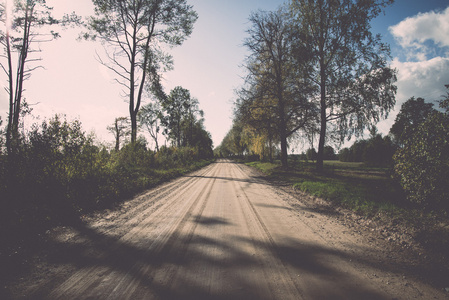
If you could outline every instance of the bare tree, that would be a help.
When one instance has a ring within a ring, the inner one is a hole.
[[[186,38],[191,34],[197,15],[191,6],[187,5],[185,0],[93,0],[95,7],[95,16],[90,17],[88,24],[89,33],[84,34],[85,39],[94,39],[98,37],[105,42],[107,61],[98,56],[99,61],[116,74],[116,82],[124,87],[125,94],[129,102],[129,111],[131,123],[131,139],[132,143],[136,142],[137,132],[137,115],[139,111],[145,86],[150,84],[154,88],[160,88],[160,72],[165,68],[170,68],[172,63],[171,57],[162,51],[161,45],[165,44],[170,46],[181,45]]]

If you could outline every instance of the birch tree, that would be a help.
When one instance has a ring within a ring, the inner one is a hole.
[[[389,46],[382,43],[380,35],[372,35],[370,21],[379,15],[387,5],[391,4],[394,0],[291,0],[290,9],[301,37],[297,49],[297,56],[307,59],[309,66],[307,76],[316,88],[314,97],[319,114],[319,125],[320,129],[317,162],[317,168],[320,172],[323,168],[323,157],[326,138],[329,134],[329,126],[339,134],[341,140],[352,135],[359,135],[379,121],[382,117],[386,117],[395,104],[396,82],[396,74],[388,65],[390,54]]]

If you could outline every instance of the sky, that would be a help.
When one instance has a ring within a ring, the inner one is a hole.
[[[174,70],[164,74],[163,85],[167,93],[177,85],[188,89],[193,97],[197,98],[205,114],[205,127],[211,134],[215,146],[219,145],[232,124],[234,91],[242,85],[245,71],[242,65],[248,52],[243,46],[243,41],[250,25],[248,21],[251,12],[259,10],[275,10],[284,0],[188,0],[199,15],[192,34],[183,44],[170,50],[174,58]],[[40,63],[44,68],[35,70],[25,85],[25,97],[28,103],[32,104],[33,112],[26,120],[26,126],[57,114],[65,114],[69,120],[79,119],[87,133],[94,132],[100,142],[112,144],[114,136],[105,129],[113,123],[116,117],[128,116],[128,104],[123,97],[122,87],[113,82],[114,75],[95,59],[95,55],[104,53],[103,46],[100,42],[76,41],[80,28],[59,30],[62,37],[55,41],[40,45],[42,52],[33,55],[43,59]],[[390,113],[388,119],[377,124],[380,133],[387,134],[402,104],[412,96],[424,98],[429,101],[440,100],[446,93],[445,84],[449,84],[449,4],[447,0],[398,0],[391,6],[387,7],[386,12],[372,22],[372,32],[381,34],[384,41],[390,44],[392,52],[391,66],[398,70],[398,90],[395,109]],[[86,16],[93,14],[92,0],[47,0],[48,5],[54,7],[55,17],[74,11],[79,15]],[[0,115],[6,121],[8,106],[6,95],[2,88],[0,92]],[[7,85],[3,76],[0,85]]]

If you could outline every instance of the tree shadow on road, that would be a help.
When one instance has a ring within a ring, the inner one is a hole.
[[[191,299],[195,298],[222,299],[271,299],[276,297],[276,290],[271,290],[273,294],[261,294],[260,284],[244,276],[250,270],[263,271],[267,266],[263,259],[246,250],[249,246],[271,256],[282,265],[277,268],[285,271],[295,283],[299,294],[311,299],[385,299],[384,293],[368,285],[344,268],[337,267],[332,262],[337,260],[349,263],[352,260],[375,269],[382,270],[402,275],[400,266],[374,259],[375,253],[368,257],[358,255],[359,251],[349,253],[318,245],[308,244],[300,240],[287,240],[281,245],[243,237],[238,235],[228,239],[197,235],[188,236],[178,235],[174,241],[168,238],[167,242],[159,247],[151,247],[153,241],[142,239],[131,242],[97,231],[81,221],[73,226],[79,235],[74,243],[61,242],[56,239],[49,242],[48,248],[52,249],[47,258],[49,265],[71,265],[76,270],[91,270],[86,273],[93,287],[114,272],[121,275],[109,278],[128,278],[124,281],[107,283],[99,297],[107,299],[109,294],[120,298],[120,292],[126,291],[125,282],[135,284],[136,289],[128,292],[136,299],[148,296],[161,299]],[[26,298],[51,299],[54,295],[49,293],[73,274],[68,275],[37,289]],[[228,220],[221,218],[200,218],[194,219],[198,226],[214,227],[225,226],[234,226]],[[79,287],[75,285],[71,295],[75,298],[87,296],[76,292],[90,292],[88,288]],[[206,279],[219,279],[222,289],[211,290]],[[163,282],[155,280],[159,272],[165,273]],[[189,269],[205,272],[206,275],[190,273]],[[216,271],[207,277],[206,269]],[[269,274],[265,277],[269,286],[271,278]],[[410,271],[415,272],[421,271],[412,267]]]

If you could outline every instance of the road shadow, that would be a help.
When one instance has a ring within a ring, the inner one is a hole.
[[[377,253],[367,256],[357,255],[365,251],[344,252],[328,247],[307,243],[301,240],[291,239],[279,244],[243,237],[237,234],[225,239],[220,236],[206,236],[195,234],[170,236],[165,244],[154,250],[144,246],[152,243],[144,238],[139,241],[127,242],[122,239],[101,233],[81,221],[72,226],[79,234],[78,243],[61,242],[56,239],[48,241],[51,251],[46,258],[50,265],[71,265],[77,270],[100,267],[101,272],[92,277],[93,282],[113,272],[119,273],[136,283],[137,289],[132,292],[131,299],[139,299],[147,292],[159,299],[272,299],[275,295],[261,294],[260,284],[240,275],[251,269],[259,271],[266,267],[264,260],[247,251],[248,245],[271,255],[289,272],[299,291],[310,299],[391,299],[369,285],[360,284],[360,279],[342,269],[336,268],[332,261],[339,260],[347,262],[356,261],[360,264],[369,266],[374,269],[391,272],[402,276],[404,269],[401,265],[373,258]],[[211,290],[206,282],[197,280],[188,270],[201,271],[203,267],[229,276],[211,275],[209,279],[220,278],[223,289]],[[219,226],[233,226],[228,220],[221,218],[193,216],[197,226],[204,226],[212,230]],[[51,291],[69,277],[50,282],[27,297],[31,299],[52,299]],[[153,279],[159,271],[167,272],[167,266],[171,266],[168,272],[173,285],[169,282],[162,283]],[[111,284],[110,288],[105,290],[104,299],[108,298],[108,292],[120,299],[120,295],[112,294],[116,284]],[[411,272],[423,272],[416,266],[409,266]],[[74,294],[73,299],[85,296]],[[310,279],[311,283],[305,285]]]

